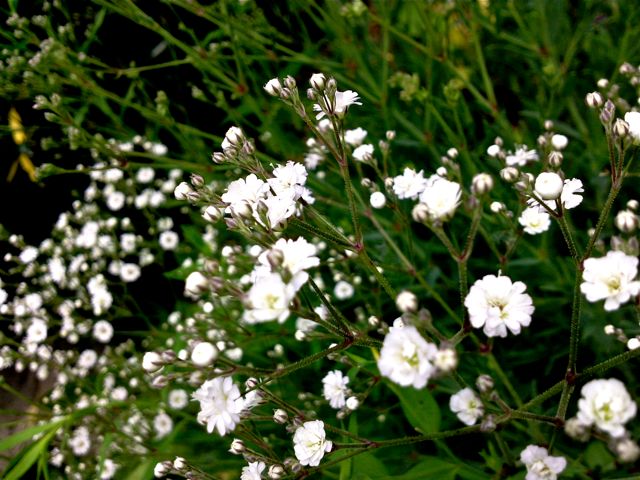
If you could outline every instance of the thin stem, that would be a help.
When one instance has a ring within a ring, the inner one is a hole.
[[[588,258],[589,258],[595,245],[606,222],[613,203],[621,189],[622,185],[623,175],[616,180],[612,182],[611,188],[606,201],[602,209],[593,234],[590,239],[584,253],[580,259],[582,262]]]

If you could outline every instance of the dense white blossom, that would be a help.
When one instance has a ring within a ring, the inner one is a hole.
[[[514,282],[506,276],[487,275],[474,283],[470,289],[464,303],[469,313],[470,321],[473,327],[478,328],[482,327],[485,334],[490,337],[498,336],[507,337],[507,329],[514,334],[520,334],[521,328],[529,325],[534,308],[531,297],[525,293],[526,285],[519,281]]]
[[[301,465],[308,466],[318,466],[325,453],[331,451],[333,445],[331,441],[327,440],[323,422],[319,420],[305,422],[296,429],[293,438],[295,455]]]
[[[428,179],[424,178],[422,169],[418,172],[410,168],[405,168],[403,174],[393,178],[393,190],[396,196],[400,199],[410,199],[415,200],[424,191],[428,184]]]
[[[534,445],[529,445],[520,453],[520,459],[527,469],[525,480],[556,480],[558,475],[566,468],[567,464],[565,457],[550,456],[546,448],[541,447]]]
[[[545,211],[537,207],[528,207],[523,211],[518,219],[518,221],[523,227],[524,232],[533,235],[543,233],[549,229],[551,222],[549,214]]]
[[[452,217],[457,207],[460,203],[461,195],[461,188],[459,184],[437,176],[430,178],[428,184],[419,197],[421,203],[425,205],[430,219],[437,221],[443,221]]]
[[[452,412],[455,413],[460,421],[467,425],[474,425],[477,421],[484,413],[484,407],[479,397],[469,388],[465,388],[450,397],[449,406]]]
[[[584,263],[583,282],[580,287],[581,291],[586,297],[589,302],[595,302],[605,299],[604,307],[606,311],[617,310],[621,304],[628,302],[632,296],[637,296],[640,291],[640,281],[636,280],[638,263],[638,258],[627,255],[620,251],[609,251],[605,257],[587,259]]]
[[[625,432],[624,424],[636,416],[637,408],[636,402],[632,400],[623,383],[616,378],[591,380],[582,387],[580,400],[578,402],[578,410],[577,418],[584,425],[589,426],[593,425],[598,429],[614,437],[622,437]]]
[[[534,150],[530,150],[524,145],[516,148],[516,152],[507,154],[505,159],[507,166],[525,166],[528,162],[533,161],[537,161],[539,158],[538,153]]]
[[[323,387],[323,396],[329,403],[332,408],[339,409],[345,406],[346,401],[347,385],[349,383],[349,379],[347,376],[343,376],[342,372],[338,370],[327,372],[327,375],[322,379]]]
[[[435,345],[427,342],[420,334],[415,327],[409,326],[393,326],[385,337],[377,363],[380,373],[394,382],[402,386],[412,386],[416,388],[423,388],[436,369],[432,363],[438,350]]]
[[[280,323],[283,323],[289,315],[289,306],[295,295],[295,288],[291,285],[284,282],[279,274],[275,273],[268,273],[263,275],[258,276],[246,296],[246,304],[247,308],[244,312],[243,317],[243,321],[248,324],[253,324],[276,320]]]
[[[240,413],[244,407],[244,401],[241,396],[238,387],[234,383],[231,377],[218,377],[206,381],[192,394],[193,398],[200,402],[200,411],[197,416],[198,422],[207,426],[208,433],[212,433],[214,429],[222,436],[229,432],[233,431],[240,420]]]

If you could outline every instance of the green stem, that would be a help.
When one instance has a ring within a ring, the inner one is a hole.
[[[581,262],[589,258],[604,226],[608,218],[609,213],[614,202],[621,189],[624,177],[620,176],[616,181],[613,181],[607,198],[605,204],[602,209],[592,236],[590,238],[584,253],[580,259]]]

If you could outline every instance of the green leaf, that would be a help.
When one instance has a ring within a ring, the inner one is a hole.
[[[352,471],[361,477],[361,479],[380,480],[389,478],[388,472],[385,464],[372,453],[367,452],[353,457],[353,462]],[[355,475],[350,478],[357,478]]]
[[[411,387],[404,388],[388,382],[388,384],[392,391],[397,395],[400,400],[402,409],[409,423],[417,430],[422,433],[433,433],[439,431],[441,416],[439,406],[428,389],[417,390]]]
[[[592,469],[599,468],[606,471],[615,468],[614,464],[615,460],[614,456],[609,451],[605,446],[603,442],[593,442],[588,445],[584,453],[584,461],[586,465]]]
[[[21,479],[38,459],[41,455],[46,454],[46,450],[50,441],[57,431],[58,424],[56,428],[53,429],[44,436],[27,448],[14,466],[9,468],[10,469],[3,478],[6,480],[16,480]]]
[[[394,480],[419,480],[431,478],[441,480],[455,480],[457,474],[461,468],[461,465],[454,464],[436,457],[424,457],[421,461],[407,472],[401,475],[390,477],[388,477]]]
[[[58,421],[46,424],[38,425],[20,431],[4,439],[0,440],[0,452],[13,448],[15,446],[32,439],[34,435],[44,432],[50,429],[57,429],[65,420],[58,420]]]

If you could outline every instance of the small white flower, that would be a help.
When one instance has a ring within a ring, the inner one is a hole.
[[[346,130],[344,135],[346,144],[356,147],[362,144],[367,135],[367,131],[359,127],[352,130]]]
[[[486,153],[491,157],[496,157],[500,154],[501,150],[500,146],[496,144],[492,144],[487,148]]]
[[[188,194],[193,191],[192,187],[186,182],[182,182],[176,186],[174,190],[174,197],[178,200],[186,200],[187,198],[187,194]]]
[[[188,403],[188,395],[186,391],[181,389],[170,390],[168,397],[168,404],[170,408],[178,410],[182,409],[186,407]]]
[[[632,111],[626,113],[624,119],[629,125],[629,135],[633,140],[634,144],[640,142],[640,112]]]
[[[542,172],[537,177],[535,181],[535,191],[540,198],[544,200],[555,200],[560,196],[563,190],[563,180],[559,175],[553,172]]]
[[[270,80],[263,87],[266,92],[273,96],[279,96],[282,90],[282,86],[279,79],[278,78],[274,78]]]
[[[342,372],[338,370],[327,372],[327,375],[322,379],[323,387],[323,396],[329,403],[332,408],[339,409],[345,406],[346,402],[347,384],[349,383],[349,379],[347,376],[343,376]]]
[[[568,144],[568,139],[565,135],[559,134],[554,134],[551,138],[551,143],[554,149],[559,150],[563,150]]]
[[[604,379],[592,380],[583,386],[581,392],[581,398],[578,402],[578,410],[577,418],[584,425],[592,425],[615,438],[623,436],[625,432],[624,424],[636,416],[637,405],[631,398],[624,385],[619,379]]]
[[[531,297],[525,293],[526,285],[519,281],[513,283],[509,277],[503,276],[487,275],[481,279],[476,281],[470,289],[464,303],[469,313],[471,323],[473,327],[478,328],[482,327],[485,334],[490,337],[498,336],[506,337],[507,329],[514,334],[520,334],[521,328],[529,325],[534,308]]]
[[[261,461],[257,461],[255,462],[251,462],[246,466],[242,468],[240,480],[260,480],[262,472],[266,467],[265,463]]]
[[[335,297],[339,300],[344,300],[348,299],[352,297],[354,293],[354,287],[349,283],[343,280],[339,280],[336,284],[334,288],[334,293]]]
[[[243,409],[244,403],[237,385],[234,384],[231,377],[217,377],[213,379],[205,381],[191,396],[200,402],[200,411],[197,416],[198,423],[206,424],[208,433],[212,433],[214,429],[222,436],[229,432],[233,431],[240,420],[239,414]]]
[[[428,184],[428,180],[424,178],[422,169],[418,172],[410,168],[405,168],[403,174],[393,178],[393,190],[396,196],[400,199],[410,199],[415,200],[424,191]]]
[[[545,232],[549,229],[551,222],[549,214],[537,207],[527,207],[518,219],[518,221],[524,228],[524,232],[533,235]]]
[[[198,367],[205,367],[211,365],[215,361],[218,356],[218,349],[212,344],[208,342],[199,342],[194,348],[191,354],[191,360],[194,365]]]
[[[381,374],[402,386],[411,386],[422,389],[435,371],[432,361],[437,353],[437,347],[433,344],[427,342],[413,326],[393,326],[385,337],[377,364]]]
[[[381,192],[380,191],[376,191],[376,192],[371,193],[369,201],[371,206],[376,209],[380,209],[384,207],[386,203],[386,199],[385,195]]]
[[[285,284],[279,274],[273,273],[259,276],[247,294],[247,298],[246,302],[248,309],[244,311],[243,319],[246,323],[251,324],[260,323],[275,320],[282,324],[289,316],[289,305],[295,295],[295,288],[291,285]]]
[[[638,272],[638,258],[627,255],[620,251],[609,251],[605,257],[588,259],[584,261],[583,282],[580,287],[581,291],[590,303],[605,299],[604,307],[606,311],[617,310],[621,304],[628,302],[632,296],[637,296],[640,291],[640,281],[634,280]]]
[[[571,179],[565,179],[560,199],[565,209],[570,209],[577,207],[583,200],[583,196],[579,194],[584,192],[583,184],[581,180],[575,178]]]
[[[99,320],[94,324],[92,333],[94,338],[98,341],[102,343],[109,343],[112,337],[114,332],[113,326],[107,321],[103,320]]]
[[[524,480],[556,480],[558,475],[566,468],[567,464],[566,459],[562,457],[549,456],[548,449],[534,445],[529,445],[521,452],[520,459],[527,469],[527,474]]]
[[[162,249],[167,251],[171,251],[176,249],[179,243],[179,237],[177,233],[171,230],[167,230],[162,232],[159,236],[159,244]]]
[[[365,162],[369,161],[373,158],[374,148],[372,144],[365,144],[357,147],[352,153],[354,159],[358,161]]]
[[[185,284],[184,291],[185,295],[196,298],[201,294],[207,290],[209,285],[207,278],[201,273],[197,271],[193,271],[195,272],[190,273],[185,280]]]
[[[153,352],[146,352],[143,358],[142,363],[142,367],[146,372],[151,373],[157,372],[163,368],[164,363],[159,353]]]
[[[439,177],[435,177],[420,195],[420,202],[426,206],[429,217],[433,220],[439,221],[443,221],[452,217],[457,207],[460,203],[461,193],[461,188],[459,184]]]
[[[331,441],[326,440],[326,435],[323,422],[319,420],[304,422],[302,426],[298,427],[295,432],[293,437],[295,455],[301,465],[308,466],[318,466],[325,453],[331,451],[333,445]]]
[[[154,417],[153,423],[154,429],[156,433],[156,439],[161,439],[168,435],[173,429],[173,422],[170,416],[164,412],[160,412],[159,414]]]
[[[26,335],[25,342],[30,343],[38,344],[42,342],[47,339],[48,330],[47,323],[43,319],[37,318],[33,318],[30,325],[26,331]]]
[[[131,263],[122,263],[119,274],[122,281],[129,283],[136,281],[140,277],[141,273],[141,269],[137,264]]]
[[[418,305],[418,300],[416,295],[410,291],[404,290],[397,295],[395,302],[397,307],[400,312],[404,313],[411,312],[416,312]]]
[[[511,153],[507,155],[505,159],[507,166],[525,166],[528,162],[533,161],[537,161],[539,158],[538,153],[534,150],[528,150],[526,146],[522,145],[516,149],[515,153]]]
[[[243,145],[245,137],[242,131],[239,127],[232,126],[227,131],[221,145],[222,150],[226,153],[230,152]]]
[[[465,388],[450,397],[449,407],[457,416],[460,421],[467,425],[474,425],[477,421],[484,413],[484,407],[479,397],[469,388]]]

